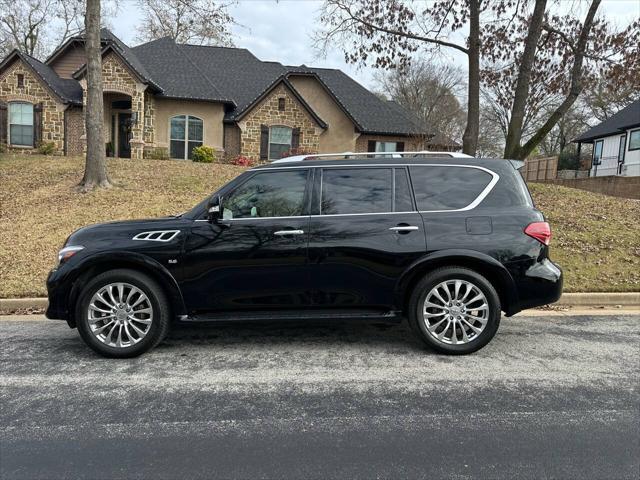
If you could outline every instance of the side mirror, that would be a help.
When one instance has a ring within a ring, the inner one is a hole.
[[[210,200],[207,209],[207,218],[210,223],[217,223],[222,217],[222,198],[218,195],[214,195]]]

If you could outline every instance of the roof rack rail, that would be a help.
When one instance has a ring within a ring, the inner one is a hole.
[[[316,154],[295,155],[272,161],[271,163],[281,163],[298,162],[308,160],[337,160],[342,159],[346,160],[350,159],[366,157],[375,158],[385,158],[428,157],[470,158],[474,158],[463,153],[455,152],[427,151],[404,151],[402,152],[346,152],[338,153]]]

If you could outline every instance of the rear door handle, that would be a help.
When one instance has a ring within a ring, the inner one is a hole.
[[[287,235],[300,235],[304,234],[304,230],[280,230],[274,232],[274,235],[282,236]]]
[[[400,226],[390,227],[389,230],[399,232],[406,232],[419,230],[419,226],[412,226],[406,225],[408,226]]]

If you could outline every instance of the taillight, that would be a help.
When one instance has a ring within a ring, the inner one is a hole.
[[[524,229],[524,233],[535,239],[548,246],[550,242],[551,238],[551,232],[550,225],[546,222],[533,222]]]

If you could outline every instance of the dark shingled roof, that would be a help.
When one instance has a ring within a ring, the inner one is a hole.
[[[368,134],[407,135],[423,134],[411,115],[400,106],[381,99],[339,70],[302,66],[286,66],[277,62],[261,61],[246,49],[178,44],[169,37],[163,38],[130,48],[121,41],[107,29],[101,29],[101,37],[105,53],[111,49],[119,55],[142,81],[150,85],[158,96],[164,97],[226,103],[225,122],[234,122],[250,109],[268,90],[282,80],[298,97],[299,94],[287,79],[292,76],[301,75],[314,77],[353,122],[359,132]],[[17,52],[65,102],[82,103],[82,90],[77,80],[61,79],[48,65]],[[315,120],[322,126],[327,126],[303,100],[303,104],[313,115]],[[79,78],[86,68],[86,64],[73,75]]]
[[[130,49],[158,82],[164,96],[228,102],[235,107],[227,110],[225,120],[232,121],[251,107],[278,78],[299,74],[312,75],[317,78],[356,125],[359,131],[366,133],[409,135],[421,133],[409,115],[381,99],[339,70],[331,69],[285,66],[280,63],[261,61],[246,49],[176,44],[171,38],[163,38]]]
[[[83,93],[80,85],[76,80],[60,78],[49,66],[28,55],[17,50],[13,50],[0,65],[2,67],[9,64],[13,58],[17,57],[23,60],[26,64],[30,66],[33,70],[51,90],[58,97],[65,103],[82,104],[82,97]]]
[[[632,127],[640,125],[640,100],[637,100],[621,110],[611,117],[603,122],[595,126],[574,140],[572,142],[579,142],[590,143],[595,139],[617,134]]]

